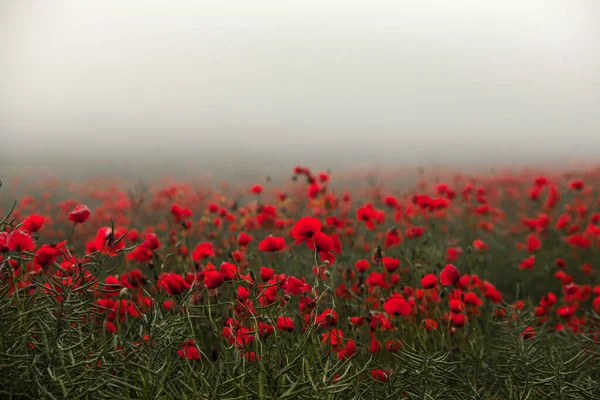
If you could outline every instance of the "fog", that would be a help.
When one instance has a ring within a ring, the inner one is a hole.
[[[0,169],[6,175],[31,167],[68,174],[84,171],[172,171],[196,169],[226,172],[261,171],[276,173],[297,163],[338,168],[366,166],[443,164],[458,165],[553,163],[590,159],[600,153],[600,4],[597,0],[453,0],[327,1],[237,0],[207,1],[89,0],[51,1],[3,0],[0,5]]]

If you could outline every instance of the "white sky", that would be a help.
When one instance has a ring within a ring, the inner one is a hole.
[[[600,152],[600,2],[596,0],[442,0],[434,1],[272,0],[171,1],[125,0],[1,0],[0,5],[0,131],[2,152],[26,149],[25,154],[50,153],[72,156],[82,143],[103,157],[134,153],[139,158],[178,154],[180,160],[207,157],[235,158],[237,154],[276,153],[280,159],[296,161],[323,159],[392,162],[519,160],[530,157],[542,160],[552,156],[589,157]]]

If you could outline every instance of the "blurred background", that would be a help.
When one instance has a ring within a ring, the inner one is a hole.
[[[49,1],[3,0],[0,4],[0,169],[4,176],[36,169],[72,176],[91,173],[148,176],[159,174],[192,174],[202,171],[224,175],[288,172],[296,163],[321,168],[356,168],[413,167],[436,164],[462,168],[496,165],[555,164],[596,160],[600,150],[600,3],[596,0],[464,0],[398,1],[308,0],[298,1],[252,0],[194,1],[102,0],[59,0]]]

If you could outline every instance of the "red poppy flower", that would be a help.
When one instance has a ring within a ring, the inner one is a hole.
[[[277,237],[269,236],[261,241],[258,246],[259,250],[266,252],[275,252],[283,250],[285,247],[285,241],[283,237]]]
[[[382,257],[382,262],[385,268],[388,272],[392,272],[396,271],[399,267],[401,262],[397,259],[390,257]]]
[[[117,229],[113,232],[112,227],[101,227],[97,232],[95,240],[95,244],[96,250],[111,256],[116,256],[119,252],[125,248],[125,242],[123,239],[127,232],[121,229]]]
[[[204,282],[205,286],[209,289],[215,289],[221,286],[224,281],[224,276],[220,273],[214,270],[210,270],[206,271],[205,269],[204,276]]]
[[[521,262],[519,266],[520,269],[532,269],[534,265],[535,261],[535,255],[532,255]]]
[[[277,318],[276,324],[277,328],[281,331],[292,332],[294,329],[294,324],[293,320],[289,317],[285,316],[281,316]]]
[[[343,349],[338,352],[338,359],[343,360],[352,357],[358,350],[354,341],[350,340],[351,341],[348,341],[346,345]]]
[[[572,180],[569,185],[571,189],[579,191],[583,190],[584,184],[583,180]]]
[[[175,220],[175,222],[179,223],[185,221],[183,220],[190,217],[194,214],[189,209],[185,208],[182,207],[177,204],[173,204],[170,211],[173,216]]]
[[[383,288],[381,289],[386,289],[391,287],[391,285],[387,282],[386,281],[384,275],[380,273],[374,271],[369,274],[366,280],[366,284],[369,286],[377,286]]]
[[[189,360],[199,360],[200,358],[200,353],[194,341],[195,340],[190,339],[190,340],[185,341],[182,347],[182,349],[177,350],[177,354],[181,357],[185,359],[186,358]]]
[[[486,243],[479,239],[476,239],[473,243],[473,247],[478,251],[484,251],[488,249],[489,247]]]
[[[34,214],[25,218],[23,222],[22,229],[28,232],[29,233],[34,233],[40,230],[44,223],[45,219],[45,217],[35,214]]]
[[[33,239],[25,232],[21,230],[16,229],[11,232],[8,237],[7,244],[8,249],[14,251],[22,252],[27,251],[32,251],[35,247]]]
[[[289,276],[281,286],[282,289],[288,294],[295,295],[299,295],[305,292],[310,290],[310,285],[308,285],[304,282],[297,278],[293,276]]]
[[[151,250],[143,246],[137,246],[132,252],[128,254],[127,258],[130,260],[134,260],[140,262],[146,262],[152,260],[153,255]]]
[[[291,232],[296,244],[298,244],[314,236],[318,232],[320,232],[322,225],[319,219],[307,216],[299,219],[293,227]]]
[[[8,242],[9,234],[6,232],[0,232],[0,252],[6,252],[10,249],[8,247]]]
[[[535,329],[529,326],[523,331],[522,336],[524,340],[527,340],[533,338],[535,335]]]
[[[440,283],[445,286],[453,285],[457,284],[461,277],[459,272],[455,266],[451,264],[447,264],[441,272],[440,275]]]
[[[237,268],[236,265],[228,262],[223,262],[220,266],[219,271],[226,281],[230,281],[234,279],[235,277]]]
[[[368,205],[361,207],[357,210],[356,218],[360,221],[363,221],[368,230],[373,230],[375,227],[373,220],[376,216],[376,213],[372,206]]]
[[[261,185],[257,184],[255,185],[254,185],[250,188],[250,192],[259,195],[257,194],[261,194],[263,190],[263,187]]]
[[[412,306],[401,297],[399,296],[393,296],[386,301],[383,306],[385,311],[389,314],[399,316],[405,316],[410,314],[412,310]]]
[[[423,321],[423,324],[426,330],[431,331],[429,330],[434,330],[438,328],[438,325],[436,321],[432,319],[428,318]]]
[[[335,245],[333,239],[329,236],[322,232],[316,232],[310,239],[306,240],[307,247],[314,251],[325,253],[329,252],[333,249]]]
[[[162,273],[159,277],[157,282],[158,286],[164,289],[168,293],[172,295],[176,295],[180,294],[185,291],[190,289],[191,287],[185,280],[182,276],[174,273]]]
[[[263,282],[266,282],[272,279],[274,275],[274,270],[263,266],[264,267],[260,267],[260,271],[259,271],[261,278]]]
[[[360,272],[364,272],[368,270],[369,268],[369,261],[367,260],[361,259],[363,260],[358,260],[355,264],[355,269]]]
[[[148,233],[145,238],[146,239],[142,242],[141,246],[145,247],[150,250],[155,250],[159,248],[160,248],[161,244],[159,240],[157,235],[153,233]]]
[[[436,287],[437,285],[437,279],[436,275],[432,274],[426,274],[421,280],[421,285],[422,285],[424,289],[431,289]]]
[[[241,232],[238,238],[238,245],[242,247],[244,247],[248,245],[253,239],[251,236],[243,232]]]
[[[212,243],[208,242],[204,242],[199,244],[198,244],[195,249],[192,253],[192,257],[195,262],[199,262],[204,259],[210,257],[214,255],[214,252]]]
[[[374,370],[370,370],[370,373],[373,379],[374,379],[381,382],[387,382],[390,374],[390,373],[391,372],[380,369],[372,369]]]
[[[87,206],[83,205],[78,205],[80,206],[75,207],[72,211],[68,213],[68,219],[76,223],[84,223],[91,216],[91,212],[89,208]]]

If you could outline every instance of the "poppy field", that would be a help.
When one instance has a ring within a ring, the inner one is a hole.
[[[286,175],[253,182],[161,179],[146,184],[99,177],[70,181],[53,178],[4,180],[0,189],[0,397],[10,399],[397,399],[600,399],[600,168],[581,167],[568,170],[491,171],[478,173],[385,171],[375,174],[356,171],[316,171],[299,165]]]

